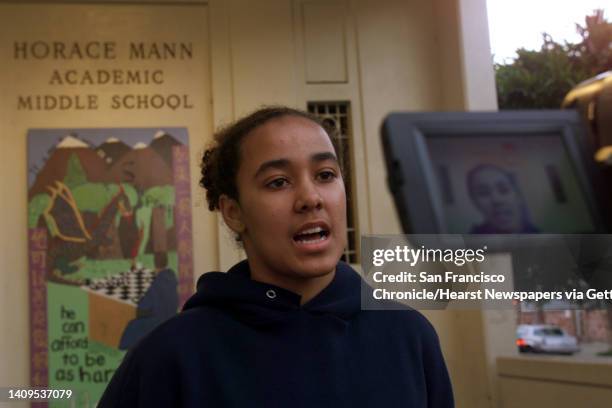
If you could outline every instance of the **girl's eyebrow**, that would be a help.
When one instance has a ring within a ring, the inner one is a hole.
[[[285,158],[281,158],[263,162],[258,168],[254,176],[255,179],[262,173],[271,168],[281,169],[285,169],[290,166],[290,160]],[[310,158],[310,162],[321,162],[330,160],[338,164],[338,160],[334,153],[329,151],[312,154]]]
[[[312,155],[310,160],[313,162],[320,162],[329,160],[338,163],[338,160],[334,153],[330,152],[331,151],[328,151],[324,152],[316,153]]]
[[[254,176],[254,178],[256,178],[262,173],[271,168],[282,169],[289,167],[290,162],[288,159],[282,158],[278,159],[267,161],[261,164],[256,172]]]

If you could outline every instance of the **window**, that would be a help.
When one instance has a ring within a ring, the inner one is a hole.
[[[328,126],[336,130],[336,134],[335,141],[338,148],[338,159],[342,168],[346,187],[347,203],[347,240],[348,244],[341,259],[345,262],[350,263],[358,263],[357,249],[359,236],[357,232],[356,213],[356,209],[352,194],[353,188],[352,182],[351,143],[352,134],[350,125],[351,121],[350,101],[343,102],[308,102],[308,111],[322,119]]]

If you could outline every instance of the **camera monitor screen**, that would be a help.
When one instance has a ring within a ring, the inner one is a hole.
[[[434,176],[448,233],[537,233],[543,231],[550,233],[569,233],[594,231],[595,226],[575,170],[560,135],[541,134],[525,138],[511,135],[494,137],[478,136],[450,137],[446,136],[425,138]]]
[[[591,181],[596,176],[591,157],[584,146],[579,117],[572,111],[515,111],[509,112],[451,113],[403,113],[389,115],[383,126],[383,138],[390,185],[405,233],[500,234],[573,233],[604,232],[598,201]]]

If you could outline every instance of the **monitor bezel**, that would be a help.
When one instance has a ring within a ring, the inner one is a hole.
[[[408,234],[448,234],[442,203],[427,145],[427,138],[463,136],[477,137],[538,136],[545,134],[559,135],[572,164],[595,229],[583,233],[605,233],[611,229],[601,210],[605,199],[599,172],[594,163],[592,150],[587,146],[581,121],[576,111],[568,110],[541,110],[537,111],[462,112],[399,112],[388,115],[382,125],[382,139],[387,171],[387,179],[404,232]]]

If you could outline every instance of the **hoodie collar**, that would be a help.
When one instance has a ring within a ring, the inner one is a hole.
[[[219,272],[210,272],[203,275],[198,279],[197,291],[186,303],[183,310],[187,310],[206,305],[228,310],[241,319],[257,325],[283,321],[292,316],[291,312],[300,310],[315,314],[324,314],[333,316],[346,323],[361,309],[361,301],[360,297],[362,280],[358,273],[346,263],[338,262],[333,280],[323,290],[305,304],[300,306],[300,295],[286,289],[273,285],[251,280],[248,262],[244,260],[230,268],[227,273]]]

